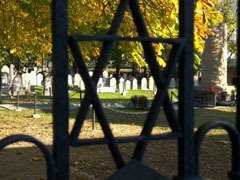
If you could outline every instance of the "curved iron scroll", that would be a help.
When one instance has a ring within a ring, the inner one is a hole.
[[[196,131],[195,135],[195,155],[196,161],[195,172],[198,177],[199,173],[199,158],[200,146],[205,136],[210,130],[218,128],[222,128],[228,132],[232,146],[232,170],[228,173],[229,178],[233,180],[240,179],[240,135],[238,131],[234,126],[229,123],[221,121],[218,121],[214,122],[208,122],[204,124]]]
[[[48,149],[44,144],[33,137],[27,135],[23,135],[19,134],[21,135],[13,135],[5,138],[0,141],[0,151],[4,149],[7,146],[16,142],[22,141],[25,142],[33,143],[34,144],[40,149],[44,156],[47,166],[47,178],[50,180],[51,180],[55,179],[56,171],[55,162],[50,151]]]

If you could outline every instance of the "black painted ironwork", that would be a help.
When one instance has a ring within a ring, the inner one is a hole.
[[[178,139],[178,144],[179,148],[178,153],[178,174],[174,179],[202,179],[199,175],[199,155],[201,143],[208,131],[215,128],[223,128],[228,132],[232,145],[232,168],[229,174],[229,179],[240,179],[240,84],[240,62],[238,54],[236,85],[237,83],[237,116],[236,127],[226,122],[210,122],[201,126],[194,133],[193,97],[193,33],[193,23],[194,1],[190,0],[183,0],[179,1],[179,38],[166,39],[162,38],[154,38],[149,36],[139,7],[138,0],[121,0],[107,35],[73,35],[68,38],[68,0],[52,0],[52,7],[53,59],[53,127],[54,131],[53,148],[53,155],[45,145],[31,136],[23,135],[13,135],[0,140],[0,150],[15,142],[22,141],[33,143],[41,150],[45,158],[47,165],[47,175],[48,179],[61,179],[65,180],[69,179],[69,145],[77,147],[101,144],[108,144],[110,150],[117,166],[120,170],[108,179],[117,179],[132,178],[136,172],[141,171],[139,178],[168,179],[157,172],[141,164],[142,159],[149,141],[153,140]],[[147,116],[140,136],[126,137],[114,137],[110,128],[106,114],[97,94],[96,87],[99,78],[102,73],[107,61],[107,58],[111,52],[115,43],[121,41],[133,41],[140,42],[144,50],[144,54],[152,74],[157,87],[157,91]],[[70,47],[77,66],[85,84],[86,90],[86,94],[81,103],[74,126],[70,134],[68,132],[68,123],[69,109],[67,74],[68,76],[68,45]],[[78,41],[100,41],[104,43],[92,77],[90,78]],[[100,139],[79,139],[79,135],[86,115],[91,104],[96,113],[96,115],[104,133],[105,137]],[[138,33],[138,37],[123,37],[116,35],[127,6],[130,8],[136,28]],[[169,96],[167,92],[170,80],[176,67],[178,63],[179,81],[179,104],[178,117],[173,108]],[[159,66],[156,60],[155,53],[152,43],[166,43],[172,45],[172,49],[164,72]],[[162,107],[168,121],[172,132],[164,134],[152,135],[151,132]],[[118,143],[125,143],[128,142],[138,142],[135,149],[130,163],[125,164],[122,155],[119,150]],[[240,50],[240,39],[238,35],[238,53]],[[238,28],[238,34],[240,34],[240,28]],[[240,21],[238,18],[238,26]]]

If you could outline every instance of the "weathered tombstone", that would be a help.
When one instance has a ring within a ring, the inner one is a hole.
[[[68,74],[68,85],[71,86],[73,85],[73,78],[71,74]]]
[[[13,79],[14,78],[14,74],[15,68],[14,64],[10,64],[9,72],[10,82],[11,84]]]
[[[81,78],[79,82],[80,83],[79,86],[81,90],[85,90],[85,85],[83,79]]]
[[[141,90],[147,90],[147,80],[144,76],[144,78],[142,78],[141,83]]]
[[[36,85],[38,86],[42,86],[43,78],[43,77],[42,73],[38,73],[36,77]]]
[[[81,77],[79,73],[76,73],[74,77],[74,86],[75,86],[79,87],[80,85],[80,83]]]
[[[6,72],[3,72],[1,73],[2,81],[1,92],[5,94],[9,94],[10,92],[9,76],[10,75]]]
[[[29,75],[29,79],[30,83],[29,81],[30,84],[30,86],[35,85],[36,85],[36,71],[31,71]]]
[[[7,72],[3,72],[1,73],[2,81],[2,85],[9,85],[9,74]]]
[[[174,78],[171,78],[169,88],[175,88],[176,86],[176,82]]]
[[[119,81],[119,92],[122,93],[124,92],[125,86],[124,88],[125,84],[125,80],[121,77]]]
[[[125,90],[130,90],[131,88],[131,84],[130,80],[126,80],[125,85]]]
[[[89,71],[89,75],[90,77],[94,74],[93,73],[92,71]]]
[[[199,86],[199,81],[197,77],[195,75],[194,77],[194,86]]]
[[[5,65],[1,68],[1,72],[4,73],[5,72],[9,74],[10,69],[9,68],[7,65]]]
[[[150,76],[149,81],[149,89],[153,91],[154,89],[154,81],[153,76]]]
[[[116,89],[116,82],[117,84],[116,78],[112,77],[110,80],[110,87],[115,87]]]
[[[108,72],[107,71],[103,71],[103,86],[108,86],[109,85],[109,81]]]
[[[20,75],[16,75],[18,76],[15,76],[12,82],[12,94],[13,96],[17,95],[17,92],[20,92],[22,87],[22,79]]]
[[[103,86],[103,79],[104,78],[100,77],[97,84],[97,87],[100,88]]]
[[[45,90],[43,91],[45,91],[45,95],[51,95],[52,93],[52,78],[49,76],[45,78],[44,82],[45,86],[44,85]]]
[[[136,78],[135,77],[132,81],[132,90],[137,90],[138,88],[138,83]]]
[[[127,77],[127,73],[123,73],[123,77],[126,81]]]

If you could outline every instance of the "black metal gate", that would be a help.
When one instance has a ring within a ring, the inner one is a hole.
[[[196,132],[194,132],[193,95],[193,76],[194,72],[193,67],[193,34],[194,4],[194,0],[183,0],[179,1],[179,37],[174,39],[154,38],[150,37],[148,33],[139,7],[138,0],[121,0],[107,35],[78,35],[68,36],[68,0],[53,0],[52,5],[53,60],[53,117],[54,131],[53,154],[48,150],[46,146],[36,139],[32,137],[24,135],[14,135],[1,140],[0,143],[0,150],[12,143],[19,141],[24,141],[33,143],[38,146],[43,153],[47,163],[47,175],[48,179],[69,179],[69,146],[73,146],[77,147],[89,145],[104,144],[108,144],[110,150],[116,165],[120,169],[108,179],[169,179],[141,164],[142,159],[149,141],[153,140],[168,139],[178,139],[178,175],[173,179],[201,179],[198,170],[200,145],[206,134],[210,129],[221,127],[227,131],[230,137],[232,144],[232,169],[229,173],[229,179],[240,179],[240,112],[240,62],[238,59],[237,70],[238,76],[236,79],[238,89],[237,92],[237,108],[236,127],[225,122],[210,122],[201,126]],[[107,59],[115,42],[120,41],[136,41],[141,43],[143,47],[146,60],[153,76],[157,88],[157,92],[149,111],[140,136],[119,138],[113,136],[105,113],[96,91],[96,84],[106,64]],[[70,47],[78,68],[79,68],[86,87],[86,94],[79,109],[74,126],[70,134],[68,132],[69,105],[67,75],[68,77],[68,47]],[[105,137],[101,139],[82,140],[78,139],[86,114],[91,104],[95,110],[100,124],[104,133]],[[78,45],[79,41],[103,41],[103,47],[92,77],[90,77],[83,59],[82,54]],[[138,33],[138,37],[121,37],[116,34],[119,27],[124,13],[128,6],[131,10],[136,28]],[[175,70],[178,63],[179,83],[179,105],[178,116],[175,114],[167,92],[171,76]],[[162,72],[157,63],[154,48],[153,49],[152,42],[172,44],[172,48],[166,69]],[[160,112],[161,106],[170,125],[172,132],[161,135],[152,135],[151,132],[155,122]],[[122,155],[119,150],[118,143],[124,143],[127,142],[138,142],[129,164],[125,164]],[[240,44],[240,38],[238,38],[238,44]],[[240,30],[238,27],[238,35]],[[238,46],[238,53],[240,50]]]

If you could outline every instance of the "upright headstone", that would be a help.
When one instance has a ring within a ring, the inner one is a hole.
[[[93,73],[92,71],[89,71],[89,75],[90,77],[94,74]]]
[[[109,81],[108,72],[107,71],[103,71],[103,86],[108,86],[109,85]]]
[[[131,84],[130,80],[126,80],[125,83],[125,90],[130,90],[131,88]]]
[[[17,92],[20,92],[22,87],[22,79],[20,75],[16,75],[18,76],[15,76],[12,82],[12,94],[13,96],[17,95]]]
[[[147,80],[144,76],[144,78],[142,78],[141,83],[141,90],[147,90]]]
[[[112,77],[110,80],[110,87],[115,87],[116,89],[116,82],[117,84],[116,78]]]
[[[73,78],[71,74],[68,74],[68,85],[71,86],[73,85]]]
[[[14,74],[15,68],[14,64],[10,64],[9,72],[10,82],[11,84],[13,79],[14,78]]]
[[[169,88],[175,88],[176,86],[176,82],[174,78],[171,78]]]
[[[132,90],[137,90],[138,88],[138,83],[136,78],[135,77],[132,81]]]
[[[6,72],[8,75],[10,70],[9,67],[6,65],[4,65],[1,69],[2,74],[4,72]]]
[[[149,89],[153,91],[154,89],[154,81],[153,76],[150,76],[149,81]]]
[[[44,82],[45,86],[44,85],[45,90],[43,91],[45,91],[45,95],[49,95],[52,94],[52,78],[49,76],[45,78]]]
[[[36,85],[38,86],[42,86],[43,84],[43,77],[42,73],[38,73],[36,77]]]
[[[1,73],[2,85],[9,85],[9,74],[7,72],[3,72]]]
[[[81,77],[79,73],[76,73],[74,77],[74,86],[75,86],[79,87],[80,85],[80,83]]]
[[[124,92],[125,86],[124,88],[125,84],[125,80],[121,77],[119,81],[119,92],[122,93]]]
[[[81,77],[79,84],[80,82],[79,86],[81,90],[85,90],[85,85],[83,79]]]
[[[29,75],[30,76],[29,79],[30,83],[29,81],[30,85],[31,86],[35,86],[36,84],[36,71],[31,71]]]

